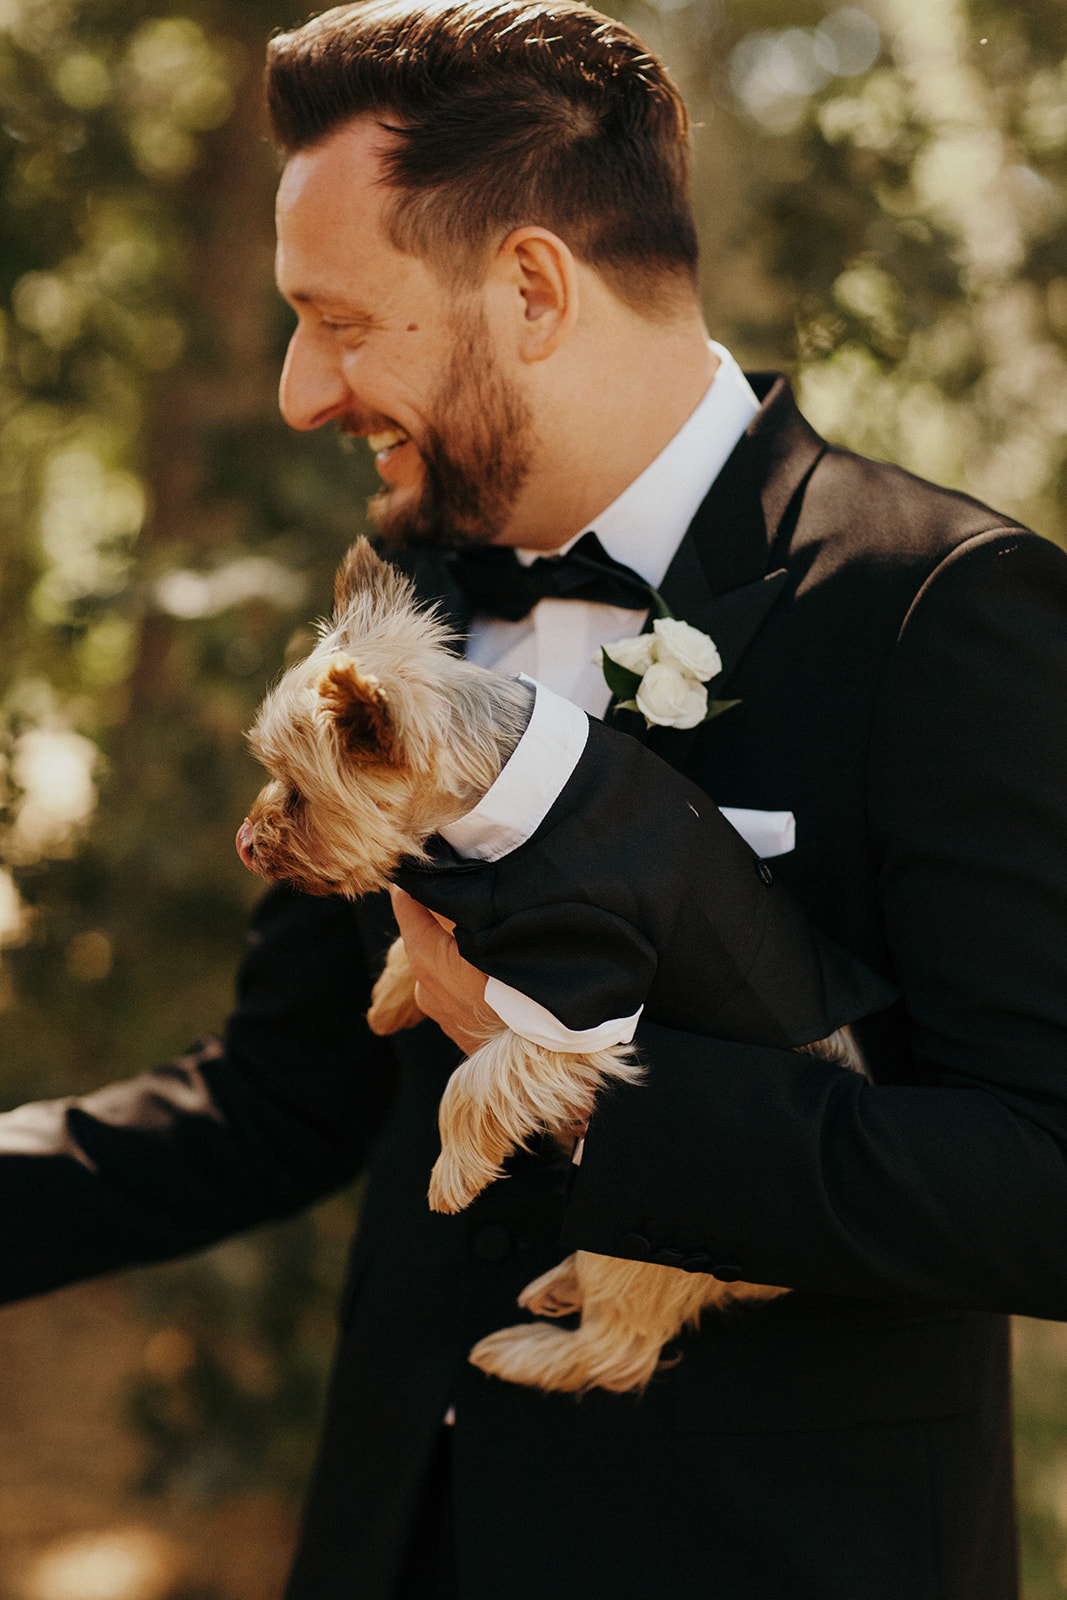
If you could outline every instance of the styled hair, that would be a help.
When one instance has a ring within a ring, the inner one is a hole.
[[[689,123],[684,103],[664,67],[629,29],[574,0],[366,0],[328,10],[300,28],[273,38],[268,46],[267,99],[274,136],[285,156],[310,149],[357,117],[370,115],[397,137],[385,160],[384,181],[397,191],[384,226],[395,247],[426,259],[447,280],[478,283],[492,248],[519,225],[541,225],[558,234],[581,261],[597,270],[620,299],[648,317],[670,312],[682,291],[690,299],[696,283],[697,242],[689,195]]]

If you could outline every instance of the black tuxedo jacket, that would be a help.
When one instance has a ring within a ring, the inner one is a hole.
[[[719,804],[794,811],[798,848],[774,864],[818,928],[898,986],[900,1005],[864,1029],[873,1085],[791,1052],[642,1023],[647,1083],[611,1093],[594,1116],[575,1184],[546,1152],[522,1158],[461,1217],[431,1215],[424,1189],[437,1150],[435,1105],[458,1054],[430,1023],[390,1043],[371,1039],[362,1021],[368,983],[392,930],[379,900],[352,907],[273,892],[258,916],[225,1042],[77,1104],[43,1107],[8,1118],[0,1170],[2,1287],[9,1297],[193,1247],[314,1199],[371,1161],[371,1179],[346,1293],[324,1441],[289,1600],[388,1600],[445,1407],[456,1404],[453,1495],[462,1600],[537,1600],[569,1593],[637,1600],[706,1593],[733,1600],[1009,1600],[1015,1592],[1005,1311],[1067,1318],[1067,728],[1061,704],[1067,661],[1067,561],[1060,552],[975,503],[825,445],[796,413],[784,383],[762,383],[763,407],[700,510],[663,585],[673,610],[717,639],[739,707],[695,732],[658,732],[649,742]],[[464,1361],[474,1339],[513,1320],[520,1287],[573,1246],[673,1263],[703,1256],[719,1274],[793,1286],[792,1295],[702,1322],[642,1396],[545,1396],[485,1378]],[[454,601],[444,563],[429,555],[412,563],[427,589]]]

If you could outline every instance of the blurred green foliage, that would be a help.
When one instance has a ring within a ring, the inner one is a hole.
[[[5,1101],[89,1087],[181,1048],[224,1015],[252,887],[232,851],[233,832],[258,781],[241,736],[265,684],[328,601],[333,565],[359,530],[374,476],[369,457],[329,436],[290,437],[275,414],[274,388],[288,321],[271,288],[273,159],[262,128],[258,74],[268,31],[297,21],[258,1],[0,0],[0,617],[5,645],[0,665],[0,993]],[[617,9],[673,67],[697,121],[695,168],[709,326],[749,364],[791,370],[812,421],[836,438],[992,501],[1067,544],[1067,230],[1067,10],[1055,0],[868,0],[863,7],[808,0],[629,0]],[[311,1218],[145,1276],[145,1293],[160,1325],[131,1405],[155,1449],[146,1485],[212,1493],[259,1480],[294,1488],[304,1471],[330,1338],[330,1309],[352,1203],[342,1198]],[[1067,1515],[1033,1487],[1065,1449],[1066,1380],[1044,1352],[1023,1383],[1031,1600],[1067,1590]]]

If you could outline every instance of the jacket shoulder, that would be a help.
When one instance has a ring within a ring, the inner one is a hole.
[[[958,549],[983,535],[995,534],[1048,543],[1016,521],[964,493],[929,482],[900,467],[863,457],[837,445],[827,443],[809,479],[792,541],[795,549],[818,547],[837,565],[860,561],[880,569],[927,574]]]

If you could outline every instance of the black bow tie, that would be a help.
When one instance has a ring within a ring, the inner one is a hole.
[[[592,601],[636,610],[649,608],[652,589],[636,572],[609,556],[594,533],[586,533],[564,556],[539,558],[525,567],[509,546],[475,546],[449,554],[446,558],[453,577],[463,592],[474,613],[516,622],[526,616],[540,600],[549,597]]]

